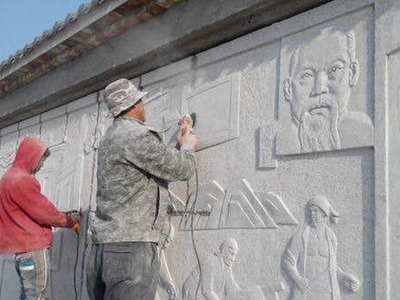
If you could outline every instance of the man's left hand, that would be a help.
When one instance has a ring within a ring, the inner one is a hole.
[[[169,300],[175,300],[176,298],[176,289],[174,285],[168,282],[169,283],[165,283],[165,289],[167,292],[169,296]]]
[[[352,292],[356,292],[358,291],[360,287],[360,283],[359,282],[354,276],[350,275],[345,275],[344,279],[343,277],[343,282],[345,286],[348,290]]]

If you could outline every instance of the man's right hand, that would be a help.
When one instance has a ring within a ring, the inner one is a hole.
[[[200,143],[199,138],[195,135],[193,131],[187,131],[181,138],[180,142],[181,146],[185,144],[193,147],[193,149],[197,149],[198,148]]]
[[[79,212],[74,210],[75,211],[71,211],[67,212],[67,215],[71,218],[74,223],[75,224],[80,222],[81,218],[81,216]]]
[[[297,286],[303,294],[307,294],[310,290],[310,284],[309,280],[303,277],[301,277],[296,280],[296,284]]]
[[[78,212],[71,212],[70,216],[72,220],[76,223],[80,222],[81,218],[80,213]]]

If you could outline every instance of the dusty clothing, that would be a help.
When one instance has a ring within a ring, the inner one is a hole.
[[[93,244],[88,267],[87,280],[89,296],[91,300],[110,300],[114,299],[125,300],[154,300],[159,279],[159,270],[160,266],[158,248],[155,243],[144,242],[125,242],[121,243]]]
[[[340,300],[340,293],[338,281],[338,273],[342,272],[337,266],[336,256],[337,250],[337,240],[335,235],[329,227],[325,226],[325,237],[328,245],[327,254],[328,260],[326,274],[321,275],[319,279],[312,279],[308,277],[307,268],[307,262],[310,234],[310,227],[306,226],[300,233],[293,237],[288,248],[285,252],[283,258],[283,266],[289,276],[293,278],[299,275],[310,280],[311,291],[305,296],[294,284],[292,288],[290,299],[312,300],[313,299],[325,299]],[[321,286],[326,286],[325,291]],[[324,284],[327,280],[328,285]]]
[[[233,275],[232,268],[227,266],[223,261],[222,256],[218,253],[217,253],[204,260],[204,261],[201,265],[201,274],[202,279],[199,286],[200,276],[200,270],[198,266],[195,269],[186,280],[183,286],[182,296],[183,300],[215,300],[213,299],[224,300],[233,299],[239,290],[239,287],[235,281]]]
[[[98,181],[96,217],[93,226],[93,243],[132,242],[158,242],[161,229],[165,222],[169,200],[167,182],[188,180],[193,174],[195,167],[195,158],[193,154],[183,149],[178,150],[163,143],[159,135],[141,122],[127,117],[118,117],[108,129],[101,141],[98,152],[98,166],[97,177]]]
[[[21,288],[20,300],[50,300],[51,298],[50,264],[50,258],[49,249],[42,250],[18,254],[15,257],[15,262],[16,270],[20,278],[22,289]]]
[[[3,176],[0,183],[0,253],[7,254],[47,249],[51,246],[53,237],[51,227],[73,227],[73,222],[68,215],[59,211],[41,192],[41,187],[39,182],[35,178],[33,174],[47,148],[45,144],[34,138],[25,138],[21,143],[16,154],[16,157],[11,167]]]

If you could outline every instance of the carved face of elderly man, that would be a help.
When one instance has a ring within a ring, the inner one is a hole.
[[[338,215],[329,202],[324,196],[316,196],[309,201],[306,206],[307,221],[308,225],[299,233],[293,237],[283,256],[283,265],[284,269],[294,284],[291,293],[291,299],[324,300],[340,300],[340,293],[339,284],[351,292],[357,291],[359,287],[359,283],[357,279],[341,270],[337,264],[337,240],[334,232],[330,229],[328,224],[335,224],[338,220]]]
[[[292,55],[290,65],[290,77],[284,80],[284,96],[290,103],[292,116],[299,128],[298,135],[302,151],[339,149],[341,142],[338,127],[338,123],[341,116],[346,113],[351,89],[357,82],[359,74],[359,64],[355,57],[355,39],[353,31],[347,32],[329,30],[297,48]]]

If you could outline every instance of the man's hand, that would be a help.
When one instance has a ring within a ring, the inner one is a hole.
[[[183,144],[187,144],[191,146],[195,149],[198,148],[199,144],[199,140],[195,134],[193,128],[192,129],[193,121],[190,117],[191,116],[184,116],[179,122],[179,131],[176,138],[175,143],[175,147],[179,149]]]
[[[181,146],[185,144],[189,145],[193,147],[193,149],[197,149],[200,143],[198,137],[193,133],[187,132],[183,137],[182,135],[181,142]]]
[[[72,223],[71,227],[69,227],[73,232],[78,233],[79,233],[80,229],[80,225],[79,223],[81,219],[81,215],[79,211],[74,210],[72,211],[66,212],[67,216],[69,216],[73,223]]]
[[[354,276],[347,274],[346,273],[343,279],[343,283],[346,288],[350,291],[352,292],[356,292],[358,291],[360,287],[360,283],[359,282]]]
[[[309,280],[303,277],[301,277],[296,280],[296,284],[297,286],[303,294],[307,294],[310,290],[310,284]]]
[[[165,283],[165,287],[164,287],[169,296],[169,300],[175,300],[176,298],[176,289],[174,285],[168,282],[169,283]]]
[[[67,213],[71,219],[72,219],[75,224],[80,222],[81,218],[81,216],[79,212],[75,210],[73,211],[67,212]]]

